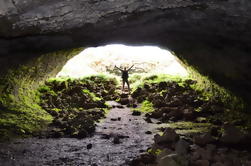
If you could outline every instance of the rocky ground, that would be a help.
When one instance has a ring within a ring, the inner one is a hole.
[[[62,80],[64,81],[52,80],[46,82],[45,86],[41,87],[39,90],[41,94],[41,106],[49,113],[55,118],[47,130],[42,133],[41,137],[45,137],[58,138],[62,137],[83,138],[92,134],[95,130],[95,122],[102,118],[104,118],[109,106],[105,102],[108,100],[113,100],[119,97],[116,91],[116,80],[111,78],[107,78],[100,76],[93,76],[78,80]]]
[[[105,119],[101,120],[101,122],[96,124],[96,130],[91,137],[86,137],[81,139],[73,138],[39,138],[21,139],[7,143],[0,143],[0,160],[1,166],[20,165],[30,166],[41,165],[74,165],[107,166],[129,165],[130,161],[135,157],[146,151],[150,147],[153,142],[153,135],[158,132],[154,124],[148,124],[144,119],[143,115],[139,116],[133,116],[131,109],[114,101],[108,103],[114,108],[111,108]],[[154,133],[152,135],[146,132],[150,130]]]
[[[192,88],[196,81],[191,80],[187,80],[181,84],[171,81],[165,81],[157,83],[146,83],[135,91],[132,95],[139,103],[145,100],[152,102],[154,110],[145,114],[147,122],[152,123],[152,119],[157,119],[159,124],[172,124],[167,127],[161,128],[163,133],[154,136],[154,143],[150,151],[142,155],[131,163],[135,166],[145,165],[160,166],[189,166],[187,165],[196,166],[228,166],[251,165],[250,140],[250,136],[249,121],[239,117],[246,115],[243,113],[232,113],[227,106],[217,97],[207,99],[201,91],[197,91]],[[229,117],[236,115],[235,119]]]
[[[39,133],[33,138],[16,140],[9,143],[0,143],[0,163],[5,166],[10,165],[87,165],[98,166],[107,165],[116,166],[120,165],[143,166],[211,166],[251,166],[251,156],[250,145],[251,135],[249,131],[249,121],[242,117],[249,114],[240,113],[235,115],[218,97],[209,98],[201,91],[193,89],[197,81],[187,80],[181,82],[169,81],[147,81],[136,88],[132,95],[119,92],[116,81],[108,78],[94,76],[79,80],[50,80],[39,90],[41,94],[41,106],[53,116],[54,120],[43,133]],[[152,76],[151,80],[157,79]],[[225,116],[227,112],[230,116]]]

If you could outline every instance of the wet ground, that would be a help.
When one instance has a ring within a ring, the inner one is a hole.
[[[128,162],[145,150],[153,143],[153,136],[157,132],[155,124],[148,123],[143,119],[143,115],[139,116],[132,116],[132,111],[128,107],[121,108],[117,108],[122,106],[114,101],[110,102],[113,107],[107,115],[106,119],[103,119],[97,126],[96,131],[93,137],[82,139],[67,138],[53,139],[41,139],[37,138],[21,139],[8,143],[0,143],[0,166],[16,166],[22,165],[26,166],[53,165],[72,165],[76,166],[80,165],[101,166],[113,166],[128,165]],[[151,131],[153,134],[146,134],[145,131]]]

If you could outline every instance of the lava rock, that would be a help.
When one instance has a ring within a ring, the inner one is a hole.
[[[244,133],[241,132],[240,129],[239,129],[234,126],[230,125],[226,125],[225,127],[224,125],[224,131],[222,137],[220,138],[220,142],[227,144],[236,144],[241,143],[241,141],[244,137]]]
[[[80,130],[78,134],[77,133],[77,138],[81,139],[87,137],[88,136],[88,132],[85,130]]]
[[[180,139],[175,145],[175,152],[180,155],[184,155],[187,154],[187,153],[189,149],[189,143],[183,139]]]
[[[145,134],[152,134],[152,132],[150,131],[146,131]]]
[[[117,144],[121,143],[120,140],[119,136],[115,136],[113,140],[114,145],[115,144]]]
[[[141,114],[141,112],[136,110],[133,110],[133,111],[132,115],[135,116],[140,116]]]
[[[193,141],[195,144],[202,145],[202,146],[210,143],[214,142],[214,140],[210,133],[204,133],[206,134],[202,134],[194,136]]]
[[[86,147],[88,150],[92,148],[92,144],[91,143],[86,146]]]
[[[130,102],[128,98],[121,98],[119,102],[123,105],[126,105],[130,103],[128,102]]]
[[[163,136],[161,136],[158,134],[154,136],[154,141],[156,144],[167,143],[172,143],[176,142],[179,138],[179,136],[175,131],[174,129],[170,128],[166,128],[163,134]]]

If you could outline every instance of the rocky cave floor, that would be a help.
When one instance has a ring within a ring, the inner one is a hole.
[[[113,101],[109,103],[115,108],[111,108],[105,119],[97,124],[95,133],[91,137],[87,137],[82,139],[74,138],[33,138],[17,140],[8,144],[1,144],[0,157],[0,163],[7,166],[14,165],[58,165],[111,165],[115,166],[122,165],[128,165],[130,160],[141,153],[147,150],[153,142],[153,134],[148,134],[144,133],[147,131],[158,132],[154,128],[154,124],[150,124],[145,121],[142,116],[133,116],[130,109]]]
[[[45,131],[37,133],[31,138],[19,139],[8,142],[0,143],[0,165],[6,166],[13,165],[69,165],[114,166],[124,165],[139,166],[210,166],[247,166],[251,165],[251,135],[248,129],[243,130],[242,126],[246,126],[248,122],[235,116],[234,120],[224,117],[227,108],[221,102],[213,100],[204,100],[200,93],[190,87],[196,82],[188,80],[181,85],[176,82],[148,82],[139,87],[131,95],[119,93],[116,80],[97,77],[91,77],[84,80],[48,81],[45,86],[40,88],[42,102],[41,106],[55,118]]]

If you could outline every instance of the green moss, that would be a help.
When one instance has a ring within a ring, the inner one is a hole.
[[[151,148],[152,149],[147,150],[147,152],[152,154],[155,155],[159,155],[164,151],[162,150],[157,148],[156,150],[155,150]]]
[[[148,101],[149,100],[144,100],[139,108],[135,108],[134,110],[135,110],[147,113],[149,112],[153,112],[154,110],[152,102]]]
[[[63,110],[58,108],[57,108],[53,108],[50,110],[57,112],[59,112]]]
[[[29,135],[40,130],[52,121],[52,116],[40,107],[40,92],[37,90],[39,86],[43,85],[48,78],[57,74],[68,59],[80,52],[80,51],[84,49],[76,49],[65,51],[60,51],[40,56],[32,59],[16,68],[9,69],[8,72],[3,75],[0,80],[0,109],[1,107],[0,116],[0,139],[6,139],[14,137],[21,137]],[[44,91],[51,91],[45,86],[41,89]]]
[[[130,79],[129,80],[132,84],[132,91],[135,91],[136,89],[144,86],[144,84],[151,84],[163,82],[169,82],[173,81],[178,83],[180,86],[184,86],[184,81],[190,78],[186,77],[176,76],[165,74],[153,74],[155,75],[149,74],[135,74],[131,76],[133,77],[128,78]]]
[[[92,97],[90,98],[94,101],[98,101],[102,100],[102,99],[98,97],[92,92],[91,92],[87,89],[83,89],[82,92],[86,94],[90,97]]]
[[[229,108],[234,110],[238,110],[240,111],[245,109],[245,105],[244,101],[240,98],[235,96],[234,94],[222,87],[217,84],[207,76],[204,76],[199,73],[195,68],[188,65],[186,65],[186,69],[188,70],[189,74],[189,79],[196,80],[196,83],[191,85],[192,88],[197,91],[200,91],[204,97],[203,100],[214,100],[222,102],[226,108]]]
[[[166,124],[166,127],[169,127],[175,129],[176,132],[180,134],[186,134],[201,133],[208,132],[210,128],[213,125],[210,123],[197,123],[185,121],[182,121],[178,122],[170,123]]]
[[[109,110],[110,109],[113,107],[107,102],[105,102],[105,104]]]

